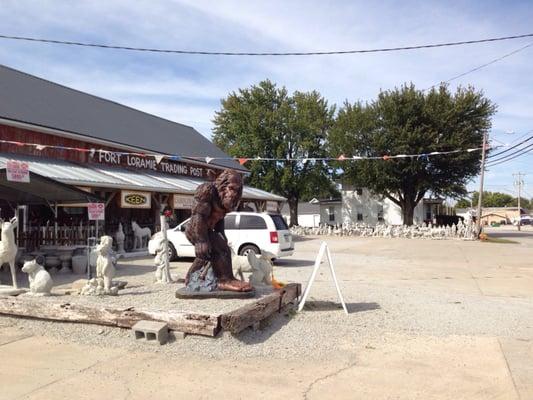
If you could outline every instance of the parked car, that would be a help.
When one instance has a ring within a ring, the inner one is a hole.
[[[529,215],[524,215],[520,217],[520,225],[532,225],[533,223],[533,217]],[[513,219],[512,224],[516,226],[518,225],[518,218],[514,218],[516,219]]]
[[[260,254],[261,248],[275,254],[276,258],[291,256],[294,251],[294,246],[292,236],[286,223],[282,216],[278,214],[246,212],[233,212],[226,215],[224,221],[226,238],[237,255],[247,255],[252,252],[256,254]],[[180,257],[195,257],[194,247],[187,239],[184,232],[186,227],[191,220],[188,219],[166,232],[169,240],[169,247],[170,259],[174,259]]]

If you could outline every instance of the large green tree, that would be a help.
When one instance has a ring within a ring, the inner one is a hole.
[[[257,158],[320,158],[326,156],[326,143],[328,132],[333,122],[335,109],[317,92],[296,92],[290,95],[284,87],[278,87],[268,79],[256,85],[230,93],[221,103],[221,109],[217,111],[214,120],[213,139],[215,144],[234,157]],[[311,160],[305,162],[283,161],[250,161],[245,165],[252,172],[249,180],[252,185],[287,197],[290,209],[291,225],[298,225],[297,205],[299,201],[330,194],[335,190],[329,177],[328,168],[324,163]]]
[[[380,92],[377,99],[369,103],[346,103],[339,111],[335,125],[330,134],[330,148],[333,155],[381,157],[385,155],[415,154],[481,147],[483,135],[491,126],[491,117],[496,109],[493,103],[480,92],[470,87],[457,89],[453,94],[445,85],[426,91],[417,90],[412,83],[395,89]],[[466,193],[465,184],[479,173],[481,152],[475,151],[441,156],[428,156],[397,159],[346,161],[338,164],[344,173],[344,180],[359,186],[368,188],[377,195],[385,196],[402,209],[404,224],[412,224],[414,209],[427,193],[442,196],[458,197]]]
[[[483,191],[482,206],[485,207],[516,207],[518,203],[518,198],[505,193],[497,192]],[[456,203],[456,208],[469,208],[471,205],[476,208],[479,200],[479,192],[473,192],[473,193],[471,198],[462,198]],[[521,197],[521,207],[526,209],[530,208],[531,204],[530,200],[525,198]]]

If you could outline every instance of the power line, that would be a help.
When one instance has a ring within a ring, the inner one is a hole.
[[[504,59],[520,52],[533,45],[533,43],[530,43],[524,46],[502,56],[492,60],[486,63],[469,70],[463,73],[457,75],[453,77],[432,86],[423,90],[430,90],[435,87],[443,83],[448,83],[459,78],[482,69]]]
[[[306,56],[329,55],[358,54],[366,53],[389,52],[455,46],[519,39],[529,37],[533,37],[533,32],[528,34],[508,36],[475,40],[462,41],[431,44],[369,49],[330,51],[294,52],[245,52],[211,51],[190,50],[170,49],[147,48],[128,46],[110,45],[61,40],[57,40],[42,38],[5,35],[0,35],[0,39],[4,39],[67,45],[132,51],[199,55],[232,56]]]
[[[496,160],[492,160],[492,163],[487,167],[492,167],[496,165],[510,161],[522,156],[530,152],[529,148],[533,148],[533,144],[529,145],[516,151],[501,158]]]
[[[519,146],[527,142],[532,139],[533,139],[533,135],[531,136],[517,144],[510,147],[506,149],[494,154],[492,154],[487,158],[493,158],[502,154],[506,153]]]

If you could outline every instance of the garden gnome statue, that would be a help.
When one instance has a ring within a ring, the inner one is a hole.
[[[2,220],[0,220],[1,224],[1,231],[0,254],[0,269],[5,263],[9,264],[11,272],[12,279],[12,283],[14,288],[18,288],[16,277],[16,272],[15,259],[17,254],[18,248],[15,242],[15,238],[14,229],[18,226],[18,221],[16,217],[13,217],[9,222],[5,222]]]
[[[187,226],[185,233],[187,238],[195,247],[196,257],[186,276],[185,282],[189,290],[201,290],[202,281],[210,283],[206,291],[225,291],[248,292],[253,289],[251,284],[238,280],[233,276],[231,254],[224,231],[224,218],[226,214],[236,209],[242,196],[243,184],[241,175],[235,171],[227,169],[220,174],[214,182],[208,182],[198,186],[194,198],[190,223]]]

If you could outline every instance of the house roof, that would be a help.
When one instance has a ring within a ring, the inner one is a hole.
[[[0,119],[29,124],[38,127],[54,129],[68,133],[83,136],[87,140],[94,139],[103,140],[118,145],[134,147],[150,151],[183,156],[212,157],[229,157],[225,153],[192,127],[167,120],[129,107],[124,105],[89,94],[4,66],[0,64],[0,93],[4,94],[3,99],[0,103]],[[240,164],[232,160],[214,160],[209,164],[214,166],[229,167],[237,170],[246,171]]]
[[[320,214],[320,205],[317,203],[302,202],[298,203],[298,214],[301,215],[305,215]],[[290,209],[288,203],[285,203],[282,208],[281,210],[281,214],[286,215],[290,214]]]

